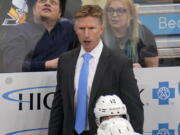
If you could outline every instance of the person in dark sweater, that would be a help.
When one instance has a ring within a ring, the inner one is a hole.
[[[3,62],[4,72],[10,72],[33,71],[41,71],[56,70],[58,61],[58,57],[63,53],[74,48],[77,40],[75,32],[73,30],[73,23],[69,20],[61,18],[62,8],[63,10],[62,6],[65,0],[36,0],[33,9],[33,19],[31,20],[29,19],[26,23],[15,26],[7,31],[1,43],[3,52]]]

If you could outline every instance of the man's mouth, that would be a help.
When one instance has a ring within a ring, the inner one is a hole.
[[[89,40],[84,40],[84,43],[87,44],[91,43],[91,41]]]
[[[51,9],[49,8],[43,8],[43,11],[46,12],[51,12]]]

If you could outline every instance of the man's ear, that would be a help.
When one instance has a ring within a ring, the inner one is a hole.
[[[76,33],[77,27],[76,21],[75,20],[74,25],[74,30]]]
[[[104,31],[105,27],[102,23],[100,30],[101,28],[101,35]]]
[[[59,18],[61,18],[62,14],[62,9],[59,9]]]
[[[75,22],[73,27],[75,32],[76,30],[75,26],[76,28],[75,24]]]

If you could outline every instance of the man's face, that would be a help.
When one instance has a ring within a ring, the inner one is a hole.
[[[41,19],[56,20],[58,20],[59,19],[61,15],[59,3],[59,0],[37,0],[35,6],[35,13],[38,17],[39,15]]]
[[[79,40],[83,47],[85,51],[89,52],[93,50],[98,44],[100,40],[100,37],[102,33],[104,28],[102,24],[101,24],[97,18],[89,16],[85,17],[82,17],[75,20],[75,31],[79,39]]]

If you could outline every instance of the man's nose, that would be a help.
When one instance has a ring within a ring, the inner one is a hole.
[[[46,0],[45,5],[46,6],[51,6],[51,4],[50,0]]]
[[[89,30],[87,29],[85,29],[85,34],[84,32],[86,38],[87,37],[89,36]]]

